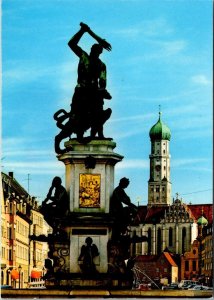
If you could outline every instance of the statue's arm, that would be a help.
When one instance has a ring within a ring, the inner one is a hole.
[[[78,45],[78,43],[83,35],[86,31],[86,28],[82,26],[78,32],[72,37],[68,43],[68,45],[73,52],[78,56],[80,57],[82,54],[83,50]]]
[[[124,195],[122,199],[122,202],[130,207],[137,209],[137,206],[131,202],[131,200],[128,195],[124,192]]]
[[[47,200],[52,200],[52,195],[51,197],[52,193],[52,192],[54,188],[55,187],[51,186],[47,195],[44,201],[43,200],[43,204],[47,203],[49,201]]]
[[[102,47],[109,51],[111,51],[112,47],[111,47],[110,43],[109,43],[104,39],[101,38],[92,31],[89,26],[81,22],[80,24],[81,28],[82,28],[90,34]]]
[[[125,205],[130,205],[131,204],[131,200],[128,195],[127,195],[123,189],[119,192],[121,192],[120,198],[122,203],[127,204]]]

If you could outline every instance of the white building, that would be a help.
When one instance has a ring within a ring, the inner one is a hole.
[[[148,242],[139,243],[135,245],[132,245],[131,254],[154,255],[159,254],[165,250],[166,248],[173,253],[180,254],[190,251],[191,245],[198,235],[198,226],[197,222],[202,214],[202,208],[204,217],[212,222],[212,205],[206,204],[200,205],[188,205],[184,203],[179,198],[177,193],[176,199],[171,200],[170,164],[170,144],[171,132],[167,125],[164,124],[161,119],[161,115],[159,112],[159,118],[156,124],[151,129],[149,133],[151,141],[151,152],[149,156],[150,160],[150,175],[148,183],[148,206],[139,206],[138,215],[140,219],[140,223],[136,221],[138,226],[132,228],[132,235],[144,236],[148,236]]]

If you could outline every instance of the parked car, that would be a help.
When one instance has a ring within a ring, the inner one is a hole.
[[[201,285],[195,285],[194,287],[189,289],[190,290],[209,290],[209,287]]]
[[[179,289],[178,286],[178,284],[176,283],[172,283],[168,285],[162,287],[162,290],[174,290]]]
[[[183,286],[187,286],[193,283],[192,282],[191,280],[181,280],[181,281],[178,285],[179,288],[183,288]]]
[[[203,289],[206,290],[213,290],[213,287],[204,286],[203,284]]]
[[[181,288],[183,289],[187,289],[187,290],[192,288],[197,285],[199,285],[199,283],[195,281],[196,282],[192,282],[192,283],[188,285],[185,285]]]
[[[200,285],[198,281],[187,280],[183,280],[179,283],[178,287],[181,289],[186,289],[184,290],[191,288],[189,287],[194,287],[196,285]]]

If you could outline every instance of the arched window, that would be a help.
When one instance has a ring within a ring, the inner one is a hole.
[[[186,228],[184,228],[186,227],[182,228],[182,252],[183,254],[186,250]]]
[[[151,245],[152,244],[151,237],[151,228],[149,228],[148,231],[148,254],[151,254],[152,250]]]
[[[169,231],[169,247],[172,247],[173,245],[173,230],[170,226]]]
[[[162,244],[161,233],[161,228],[158,228],[157,235],[157,254],[160,254],[162,250],[161,248]]]

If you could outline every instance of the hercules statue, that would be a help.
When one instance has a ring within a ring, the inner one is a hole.
[[[105,40],[96,35],[86,24],[80,23],[81,28],[70,40],[68,44],[70,48],[79,58],[77,83],[72,100],[71,109],[69,113],[62,109],[61,109],[54,114],[54,118],[57,122],[56,125],[62,130],[55,138],[55,149],[56,153],[63,153],[67,150],[62,150],[60,147],[60,142],[65,138],[70,137],[73,133],[77,135],[77,139],[80,143],[84,142],[88,142],[93,139],[98,135],[98,139],[105,139],[103,132],[103,124],[109,119],[112,112],[110,108],[103,110],[104,99],[111,99],[111,96],[106,89],[106,65],[101,61],[99,57],[103,50],[104,49],[111,51],[111,45]],[[91,47],[90,54],[87,54],[78,44],[84,33],[86,32],[98,42]],[[90,138],[83,138],[84,132],[90,128]]]

